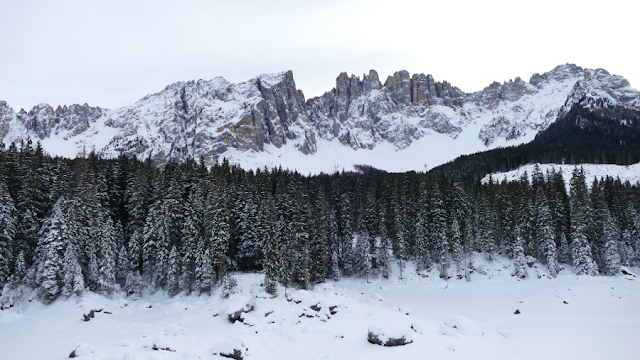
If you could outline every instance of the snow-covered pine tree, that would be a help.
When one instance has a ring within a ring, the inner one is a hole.
[[[162,205],[160,201],[154,203],[149,210],[143,231],[142,247],[143,269],[143,276],[153,288],[156,286],[157,261],[158,243],[161,236],[167,237],[161,226],[162,210]]]
[[[119,247],[116,263],[116,282],[122,287],[124,287],[128,274],[133,271],[129,257],[129,252],[124,244]]]
[[[84,283],[84,277],[82,273],[82,269],[78,260],[78,254],[76,246],[72,241],[66,247],[64,257],[64,261],[62,269],[63,279],[62,295],[69,297],[74,295],[79,297],[83,294],[85,286]]]
[[[276,295],[278,280],[282,277],[279,273],[279,266],[280,260],[278,250],[278,242],[276,228],[277,225],[275,219],[276,211],[270,193],[267,197],[265,204],[266,207],[264,223],[263,240],[262,239],[264,257],[263,268],[265,275],[264,285],[266,292],[272,295]]]
[[[13,262],[12,250],[14,237],[16,232],[15,215],[15,208],[7,187],[4,181],[0,180],[0,287],[2,287],[7,281],[11,274]]]
[[[329,207],[325,200],[324,193],[322,190],[316,188],[315,192],[317,193],[315,217],[311,219],[314,230],[310,240],[311,260],[311,272],[312,278],[315,283],[320,283],[324,282],[327,276],[331,253],[329,243]]]
[[[492,259],[496,249],[495,228],[495,214],[491,200],[490,190],[493,186],[491,177],[489,183],[484,189],[481,194],[478,212],[479,219],[480,245],[480,249],[490,261]]]
[[[618,251],[619,237],[620,239],[619,230],[616,221],[611,214],[609,210],[606,207],[603,211],[604,213],[602,234],[603,238],[601,241],[603,248],[601,251],[604,268],[603,270],[606,275],[616,275],[620,274],[620,256]]]
[[[182,277],[180,282],[183,290],[190,294],[193,289],[195,278],[195,261],[197,254],[196,252],[199,246],[199,243],[205,241],[205,219],[204,202],[206,199],[202,182],[196,186],[195,191],[192,191],[189,197],[188,204],[185,208],[184,223],[182,230],[181,252],[182,254]]]
[[[631,266],[631,262],[634,256],[634,251],[632,245],[631,247],[632,241],[632,232],[628,229],[623,230],[621,239],[618,245],[618,249],[620,256],[620,264],[623,266]]]
[[[368,278],[368,276],[371,270],[372,262],[369,234],[365,224],[361,221],[358,226],[358,230],[357,234],[355,254],[356,262],[355,261],[356,268],[356,272],[361,274]]]
[[[180,255],[176,248],[175,244],[171,250],[168,261],[167,274],[167,280],[165,288],[170,296],[174,296],[180,292]]]
[[[380,269],[383,278],[387,279],[390,275],[390,260],[391,242],[387,232],[386,219],[386,211],[384,206],[380,206],[380,220],[378,234],[379,234],[378,249],[377,264]]]
[[[631,263],[636,266],[640,265],[640,213],[635,211],[632,206],[633,211],[630,211],[631,225],[630,224],[631,240],[631,246],[633,247],[635,255],[632,258]]]
[[[363,218],[370,236],[374,239],[376,235],[378,230],[378,217],[376,211],[377,207],[376,192],[375,173],[371,167],[369,172],[368,177],[369,182],[367,190],[366,203],[363,210]]]
[[[535,253],[539,248],[536,244],[536,233],[537,209],[534,205],[535,192],[534,194],[525,171],[519,182],[518,202],[519,208],[517,221],[519,222],[525,255],[541,257],[541,255]]]
[[[44,158],[43,152],[39,142],[34,150],[30,139],[22,147],[17,166],[19,177],[19,188],[15,201],[15,206],[17,215],[15,242],[16,247],[15,252],[24,251],[28,267],[34,258],[36,248],[40,238],[39,233],[41,229],[50,205],[50,201],[48,197],[50,181],[48,175],[50,172]]]
[[[434,248],[434,258],[438,261],[440,268],[440,278],[447,278],[447,270],[449,266],[449,248],[447,238],[447,214],[444,205],[444,200],[440,191],[439,183],[435,183],[431,195],[431,226],[431,242]]]
[[[542,262],[547,264],[550,278],[555,278],[559,269],[557,261],[557,253],[555,237],[555,233],[547,200],[542,186],[538,186],[536,192],[535,205],[537,217],[536,245],[539,247],[536,253],[540,254]]]
[[[453,218],[451,228],[450,243],[451,241],[451,256],[456,265],[456,270],[459,271],[460,269],[460,264],[463,259],[462,235],[460,227],[458,220],[456,216],[452,216]]]
[[[571,248],[567,240],[566,234],[564,232],[560,232],[559,246],[557,247],[558,261],[561,263],[565,263],[567,264],[572,263],[571,252]]]
[[[420,182],[419,199],[419,207],[417,210],[417,219],[415,227],[415,247],[417,271],[422,271],[431,267],[431,255],[429,243],[429,209],[428,205],[429,195],[425,181]]]
[[[196,259],[195,278],[195,288],[199,294],[206,293],[210,295],[214,282],[214,271],[212,261],[212,257],[209,248],[205,248],[204,251],[198,250]]]
[[[528,277],[526,269],[526,263],[524,251],[524,241],[521,234],[522,232],[519,225],[516,225],[515,234],[515,241],[513,249],[514,265],[514,275],[521,279]]]
[[[125,228],[125,236],[128,240],[127,249],[129,253],[131,263],[133,268],[132,271],[142,271],[142,249],[144,229],[150,205],[151,191],[148,174],[150,171],[141,163],[133,162],[138,165],[133,169],[129,177],[125,191],[126,202],[125,206],[128,216],[128,221]]]
[[[557,241],[558,241],[558,261],[564,263],[572,263],[570,252],[567,240],[568,218],[568,197],[566,191],[566,185],[562,173],[552,169],[547,174],[549,193],[548,198]],[[563,247],[563,240],[567,245]]]
[[[351,202],[349,198],[349,193],[345,192],[340,195],[339,210],[340,218],[339,227],[341,231],[341,235],[340,239],[341,245],[341,253],[340,251],[342,265],[345,275],[348,276],[352,275],[354,270],[353,257],[353,242],[352,219],[352,215]]]
[[[243,209],[238,214],[238,242],[236,255],[238,259],[249,265],[253,264],[258,259],[260,247],[259,220],[259,213],[258,202],[254,193],[249,184],[245,184],[243,200]]]
[[[62,282],[61,274],[63,267],[63,259],[65,246],[68,244],[67,211],[66,213],[67,199],[62,196],[54,205],[51,216],[46,221],[43,227],[37,250],[37,267],[36,282],[40,299],[46,304],[50,304],[60,295]]]
[[[98,279],[99,291],[109,294],[113,291],[116,283],[115,275],[116,271],[116,231],[113,221],[110,216],[106,215],[106,218],[103,223],[101,234],[99,241],[99,252],[100,256],[99,261],[99,268]]]
[[[473,235],[472,225],[472,221],[469,220],[464,228],[464,235],[462,239],[462,248],[464,261],[465,277],[466,282],[471,280],[469,269],[469,263],[472,251]],[[471,212],[475,214],[475,211]]]
[[[328,218],[327,223],[328,225],[327,229],[328,233],[328,241],[330,256],[331,275],[335,281],[340,281],[339,252],[340,246],[338,234],[338,226],[334,210],[328,205],[327,208]]]
[[[337,282],[340,281],[340,276],[341,276],[340,272],[338,256],[338,252],[337,249],[333,249],[331,255],[331,260],[332,274],[333,280]]]
[[[292,223],[293,225],[295,241],[294,242],[293,274],[295,280],[302,289],[309,289],[311,286],[310,266],[311,262],[310,239],[310,234],[309,232],[311,220],[314,216],[312,207],[310,206],[307,192],[303,185],[299,174],[294,173],[294,178],[292,182],[295,184],[295,209]]]
[[[590,202],[586,185],[584,169],[576,167],[573,171],[570,185],[571,189],[570,205],[571,209],[571,238],[572,236],[571,251],[574,265],[577,275],[585,274],[593,276],[598,275],[598,268],[592,257],[591,250],[591,246],[588,240],[588,225],[590,209]]]
[[[15,269],[13,273],[9,278],[7,282],[4,286],[0,295],[0,309],[4,309],[9,308],[17,304],[21,306],[24,284],[27,270],[26,267],[26,263],[24,259],[24,253],[21,251],[16,258],[16,262],[14,268]]]
[[[404,217],[405,219],[405,199],[403,190],[401,185],[396,184],[392,199],[392,209],[393,213],[390,216],[392,220],[391,223],[393,227],[394,238],[392,240],[392,245],[395,257],[398,262],[400,273],[399,275],[402,280],[403,276],[403,272],[408,255]]]
[[[177,174],[170,179],[163,202],[164,221],[167,235],[168,235],[166,247],[164,250],[165,261],[167,261],[171,247],[180,243],[182,232],[182,227],[184,223],[184,213],[183,188]]]
[[[229,215],[226,204],[227,202],[223,179],[217,179],[210,196],[208,212],[212,216],[207,228],[206,233],[210,238],[212,263],[213,270],[217,275],[217,279],[221,282],[224,275],[227,256],[229,249],[230,236]]]

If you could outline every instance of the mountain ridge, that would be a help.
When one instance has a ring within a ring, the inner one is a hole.
[[[383,84],[374,69],[360,77],[343,72],[337,78],[335,87],[321,96],[305,99],[303,92],[296,87],[292,71],[261,75],[240,83],[231,83],[221,77],[205,80],[175,82],[156,93],[147,95],[132,105],[113,110],[85,105],[58,106],[55,110],[49,104],[39,104],[29,111],[14,112],[5,101],[0,101],[0,140],[6,144],[27,139],[40,140],[48,153],[70,157],[91,151],[110,158],[121,154],[152,158],[159,166],[170,160],[182,161],[189,157],[203,157],[208,165],[222,157],[246,167],[273,165],[297,167],[302,155],[314,156],[312,162],[325,155],[337,157],[333,168],[353,166],[362,161],[380,162],[384,156],[391,167],[402,157],[422,157],[433,166],[449,161],[459,155],[502,146],[516,145],[529,141],[575,103],[581,101],[597,106],[605,101],[611,105],[640,109],[640,94],[624,78],[601,69],[584,69],[573,64],[564,64],[542,74],[533,74],[528,82],[518,77],[502,84],[495,82],[477,92],[466,93],[445,81],[436,82],[431,75],[411,74],[403,70],[390,75]],[[425,165],[417,160],[403,165],[412,170]],[[310,172],[325,171],[330,160],[323,159],[323,169],[308,168]],[[367,164],[385,169],[385,164]]]

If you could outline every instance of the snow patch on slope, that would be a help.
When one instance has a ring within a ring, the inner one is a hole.
[[[593,179],[596,178],[600,180],[607,177],[618,178],[623,182],[629,181],[632,185],[640,182],[640,163],[627,166],[608,164],[588,164],[576,165],[556,164],[529,164],[522,166],[517,169],[507,172],[495,173],[487,175],[482,179],[482,183],[486,184],[490,177],[497,182],[507,181],[508,182],[519,180],[526,173],[530,182],[531,181],[533,172],[536,165],[539,166],[540,170],[546,175],[548,171],[554,170],[562,173],[563,178],[568,190],[572,173],[575,168],[584,168],[587,185],[591,186]]]

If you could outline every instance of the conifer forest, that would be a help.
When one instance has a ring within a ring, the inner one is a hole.
[[[145,289],[169,293],[206,294],[230,280],[224,275],[231,271],[264,271],[266,291],[274,293],[277,284],[307,289],[330,278],[339,281],[341,277],[390,277],[390,264],[397,263],[402,271],[405,261],[413,261],[419,271],[436,269],[443,279],[473,270],[470,254],[477,251],[490,259],[498,254],[513,259],[516,277],[527,277],[524,266],[534,260],[548,267],[551,278],[568,265],[575,267],[576,274],[615,275],[625,266],[640,264],[640,186],[612,178],[589,182],[578,165],[567,187],[560,173],[536,171],[518,181],[481,183],[476,177],[447,177],[440,173],[388,173],[368,167],[359,173],[338,172],[328,175],[307,176],[283,169],[246,170],[223,161],[209,168],[194,159],[157,168],[152,162],[133,158],[101,159],[93,153],[73,160],[45,155],[39,144],[23,143],[0,150],[0,281],[2,306],[9,306],[28,293],[45,303],[91,291],[108,295],[116,291],[135,296]]]

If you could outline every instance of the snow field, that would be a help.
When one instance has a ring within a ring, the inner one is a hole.
[[[579,165],[559,164],[537,164],[541,172],[546,176],[548,170],[554,170],[557,172],[561,172],[566,186],[567,192],[569,192],[572,173],[576,167],[584,169],[587,187],[591,187],[594,178],[601,180],[607,177],[618,178],[623,182],[628,181],[632,184],[637,184],[640,180],[640,163],[627,166],[610,164],[583,164]],[[519,180],[526,171],[529,181],[531,181],[533,172],[536,164],[527,164],[509,172],[499,173],[495,173],[485,176],[481,181],[486,184],[491,176],[494,182],[501,182],[506,180],[508,182]]]
[[[0,350],[2,359],[67,359],[74,348],[79,359],[188,359],[224,359],[215,353],[242,347],[246,359],[539,359],[633,359],[640,330],[640,281],[632,275],[613,277],[576,276],[569,265],[554,279],[547,279],[545,265],[535,264],[527,269],[530,278],[521,281],[511,276],[513,269],[511,260],[499,257],[489,264],[480,254],[473,258],[472,282],[459,278],[454,265],[448,280],[439,279],[437,270],[419,275],[411,263],[407,264],[403,279],[399,279],[397,267],[390,279],[347,278],[337,283],[318,284],[312,291],[279,288],[277,297],[272,298],[261,288],[262,274],[233,274],[239,282],[235,292],[225,299],[216,291],[210,296],[187,296],[183,294],[170,298],[161,293],[146,294],[136,301],[114,295],[112,299],[87,292],[82,299],[59,300],[47,307],[36,301],[24,304],[20,313],[17,308],[0,311]],[[412,344],[387,348],[367,342],[368,330],[377,328],[387,336],[410,335]],[[103,310],[87,323],[80,319],[92,309]],[[227,315],[243,309],[242,321],[230,322]],[[633,274],[639,269],[626,269]]]

